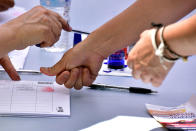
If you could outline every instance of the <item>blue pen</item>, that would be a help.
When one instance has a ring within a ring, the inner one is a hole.
[[[38,47],[41,47],[41,44],[37,44],[34,46]]]
[[[74,40],[73,44],[74,46],[81,41],[82,41],[81,33],[82,34],[91,34],[88,32],[86,32],[78,30],[72,30],[72,32],[76,32],[74,34]],[[41,44],[37,44],[34,46],[38,47],[41,47]]]

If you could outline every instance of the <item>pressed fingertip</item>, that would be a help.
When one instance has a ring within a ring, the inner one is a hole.
[[[45,67],[41,67],[40,70],[40,72],[48,76],[52,76],[49,72],[49,68]]]
[[[20,81],[21,80],[20,76],[17,76],[16,79],[16,81]]]
[[[20,76],[15,76],[15,77],[11,79],[14,81],[20,81],[21,80]]]

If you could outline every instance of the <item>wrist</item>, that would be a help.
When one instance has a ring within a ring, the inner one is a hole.
[[[5,24],[4,24],[0,26],[0,37],[1,43],[0,41],[1,45],[1,49],[3,49],[3,52],[7,53],[13,50],[17,47],[16,36],[16,32],[14,32],[14,30]]]
[[[166,49],[167,47],[164,50],[163,54],[166,58],[169,58],[169,59],[178,59],[178,57],[173,54],[168,49]],[[163,35],[163,37],[164,37],[164,31],[163,34],[161,34],[161,30],[159,28],[155,37],[156,40],[156,43],[158,48],[161,42],[161,35]],[[166,41],[164,40],[164,42],[166,44]],[[169,46],[169,45],[165,45],[165,46]],[[166,28],[166,27],[165,27]],[[164,38],[165,39],[165,38]],[[170,47],[169,48],[170,48]]]
[[[178,53],[176,53],[176,50],[171,49],[170,44],[169,46],[165,39],[164,36],[165,38],[164,33],[165,27],[161,27],[163,28],[158,29],[157,33],[158,33],[157,41],[161,41],[158,43],[162,44],[163,48],[164,48],[162,54],[164,59],[165,57],[167,61],[168,60],[172,62],[173,60],[173,62],[179,59],[180,58],[181,58],[185,61],[187,61],[188,56],[184,56]],[[174,49],[176,49],[175,47]]]
[[[93,32],[81,43],[83,45],[83,49],[84,47],[86,51],[87,50],[90,52],[92,52],[99,55],[105,59],[106,58],[112,53],[114,53],[110,50],[112,50],[112,46],[108,46],[109,42],[108,44],[108,40],[106,40],[105,36],[103,36],[98,32],[95,31]]]
[[[20,32],[20,27],[17,26],[19,25],[14,25],[9,22],[7,23],[6,23],[2,25],[3,31],[4,29],[7,33],[6,38],[7,36],[7,42],[5,43],[10,43],[7,45],[10,45],[11,50],[12,50],[20,48],[21,44],[22,46],[21,36],[19,32]]]

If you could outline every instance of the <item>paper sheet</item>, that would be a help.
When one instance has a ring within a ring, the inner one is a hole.
[[[21,50],[15,50],[11,52],[8,54],[11,60],[13,65],[14,65],[15,69],[23,69],[23,68],[25,61],[26,57],[27,57],[29,49],[29,47],[25,48],[27,49]],[[8,11],[0,12],[0,24],[2,24],[10,20],[15,18],[20,15],[26,12],[24,8],[19,7],[15,6],[15,7],[9,9]],[[2,67],[1,68],[2,70]]]
[[[130,116],[119,116],[110,120],[99,123],[92,126],[88,128],[81,130],[82,131],[149,131],[158,128],[163,127],[160,124],[151,118],[140,117]]]
[[[70,114],[70,98],[69,89],[65,88],[64,87],[51,82],[31,81],[7,81],[1,80],[0,83],[0,116],[22,116],[26,117],[30,116],[33,117],[54,116],[69,116]]]

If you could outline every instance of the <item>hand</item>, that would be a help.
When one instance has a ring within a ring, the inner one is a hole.
[[[9,56],[7,55],[1,58],[0,59],[0,63],[2,67],[3,67],[10,77],[11,79],[16,81],[20,80],[20,77],[16,71],[10,60]]]
[[[61,30],[63,29],[68,31],[72,30],[68,23],[58,14],[42,7],[40,6],[36,6],[38,7],[35,7],[29,11],[5,24],[3,26],[11,29],[13,32],[15,40],[13,40],[17,43],[15,49],[23,49],[28,46],[36,44],[41,44],[41,47],[45,47],[52,46],[59,38],[61,34]]]
[[[49,76],[56,76],[56,82],[61,85],[64,84],[67,88],[71,88],[73,87],[76,89],[81,89],[83,85],[84,86],[88,86],[91,85],[96,78],[103,62],[104,58],[91,50],[85,49],[85,47],[81,45],[85,44],[84,43],[80,43],[73,48],[66,52],[60,61],[52,67],[47,68],[41,67],[40,70],[43,73]]]
[[[14,6],[14,0],[0,0],[0,11],[4,11],[9,9],[10,8]]]
[[[159,57],[155,55],[155,52],[151,42],[151,30],[145,30],[141,35],[139,40],[129,54],[127,63],[130,68],[132,68],[132,73],[134,78],[137,79],[142,79],[142,81],[148,83],[152,83],[153,86],[160,86],[171,68],[172,68],[173,64],[173,63],[164,62],[164,64],[167,68],[167,70],[164,69],[161,64],[160,61]]]

